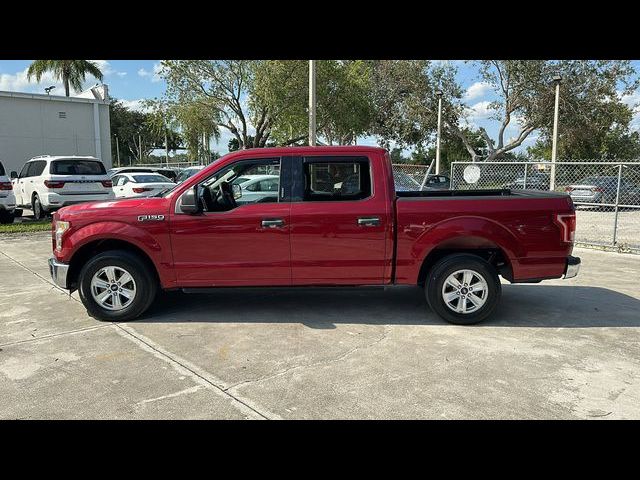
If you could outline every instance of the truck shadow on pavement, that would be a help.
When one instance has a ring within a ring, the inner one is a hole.
[[[429,309],[422,289],[415,287],[394,287],[385,289],[377,288],[256,288],[222,289],[208,293],[186,294],[179,292],[165,292],[159,295],[154,305],[135,323],[162,323],[195,322],[230,323],[301,323],[313,329],[334,329],[336,324],[407,325],[450,325]],[[509,327],[640,327],[640,300],[622,293],[599,287],[543,285],[503,285],[502,299],[494,315],[476,326]]]

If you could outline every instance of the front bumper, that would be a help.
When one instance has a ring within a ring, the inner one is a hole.
[[[580,269],[581,261],[579,257],[567,256],[567,263],[564,274],[563,279],[573,278],[573,277],[577,276]]]
[[[69,268],[69,265],[59,262],[54,258],[49,258],[48,262],[49,264],[49,270],[52,278],[55,284],[60,287],[64,289],[68,289],[67,282],[67,276]]]

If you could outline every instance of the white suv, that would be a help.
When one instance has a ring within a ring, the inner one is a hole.
[[[61,207],[82,202],[97,201],[115,199],[111,181],[102,162],[95,157],[85,156],[46,156],[33,157],[26,163],[17,177],[13,181],[13,189],[18,206],[28,208],[32,210],[36,219],[41,219],[48,213]]]
[[[16,204],[11,182],[7,176],[1,161],[0,163],[0,223],[5,224],[12,223],[14,218],[14,212]]]

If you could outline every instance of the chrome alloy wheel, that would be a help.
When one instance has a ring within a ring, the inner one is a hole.
[[[127,271],[120,267],[112,266],[108,266],[102,268],[95,273],[91,281],[91,294],[96,303],[107,310],[116,311],[124,309],[132,303],[135,298],[136,292],[136,284],[132,276]]]
[[[475,312],[485,304],[488,296],[488,286],[486,281],[482,275],[472,270],[464,269],[456,271],[447,277],[442,288],[442,296],[444,301],[448,308],[457,313],[468,314]]]

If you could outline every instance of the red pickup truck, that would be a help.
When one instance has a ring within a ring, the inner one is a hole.
[[[431,191],[396,191],[389,153],[378,147],[350,146],[346,147],[292,147],[243,150],[226,155],[181,184],[154,197],[87,203],[62,208],[53,215],[53,257],[48,261],[55,284],[78,293],[90,315],[102,320],[123,321],[137,318],[151,305],[159,289],[190,292],[215,287],[265,286],[418,285],[424,288],[429,305],[438,315],[455,324],[473,324],[489,316],[495,308],[501,292],[500,275],[511,282],[538,282],[544,279],[576,276],[581,261],[572,255],[576,210],[567,194],[523,190]]]

